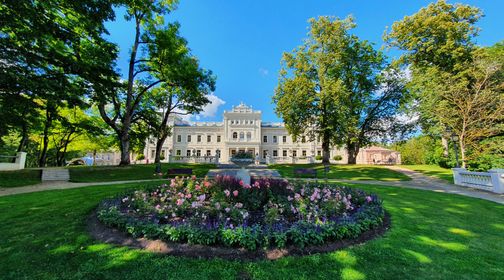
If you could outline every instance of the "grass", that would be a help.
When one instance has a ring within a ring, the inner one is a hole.
[[[132,165],[124,167],[114,166],[83,166],[69,167],[70,173],[71,182],[99,182],[122,181],[132,180],[153,179],[159,178],[159,175],[154,174],[155,168],[155,164],[140,164],[136,165]],[[162,172],[166,173],[167,169],[172,168],[193,168],[193,175],[200,177],[204,177],[207,173],[209,169],[214,168],[215,165],[210,164],[162,163]]]
[[[402,165],[400,166],[414,171],[416,171],[422,173],[426,175],[447,181],[451,183],[453,183],[453,173],[451,169],[445,168],[435,165]]]
[[[0,187],[8,188],[26,186],[40,183],[41,179],[41,170],[25,169],[24,170],[10,171],[0,171]]]
[[[111,186],[98,186],[0,197],[0,233],[0,274],[2,279],[211,279],[457,279],[504,279],[504,241],[504,205],[468,197],[418,190],[394,187],[355,185],[364,190],[379,194],[392,217],[392,228],[381,238],[336,252],[302,257],[289,257],[274,261],[244,262],[234,261],[193,259],[158,255],[124,247],[108,245],[91,239],[86,231],[85,222],[88,214],[103,199],[135,186],[146,185],[137,183]]]
[[[381,166],[369,165],[331,165],[328,174],[329,179],[363,180],[397,181],[404,181],[411,180],[409,177],[399,172],[391,170]],[[270,165],[270,168],[275,169],[284,177],[295,178],[308,178],[311,176],[294,174],[294,170],[298,168],[313,168],[317,170],[317,178],[324,178],[324,165],[320,164],[278,164],[274,165]]]

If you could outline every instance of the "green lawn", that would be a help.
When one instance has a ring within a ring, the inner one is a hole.
[[[410,178],[403,174],[386,168],[381,166],[371,165],[331,165],[328,175],[329,179],[365,180],[395,181],[403,181],[410,180]],[[321,164],[279,164],[275,165],[270,165],[270,168],[278,170],[283,177],[296,178],[307,178],[310,176],[300,175],[295,175],[293,171],[297,168],[313,168],[317,170],[317,178],[324,178],[324,166]]]
[[[401,167],[420,172],[426,175],[434,177],[453,183],[453,173],[451,169],[445,168],[435,165],[401,165]]]
[[[160,177],[154,173],[155,169],[155,164],[139,164],[137,165],[132,165],[124,167],[114,166],[83,166],[69,167],[70,171],[70,177],[72,182],[104,182],[130,180],[155,179]],[[166,173],[169,168],[193,168],[193,175],[200,177],[204,177],[207,173],[209,169],[214,168],[215,165],[211,164],[200,164],[166,163],[162,163],[162,172]]]
[[[0,249],[0,274],[2,279],[260,279],[469,279],[504,279],[504,205],[461,196],[404,188],[360,185],[359,188],[376,193],[384,200],[384,205],[392,216],[392,228],[382,237],[365,244],[330,253],[301,257],[289,257],[274,261],[248,262],[194,259],[158,255],[137,250],[114,246],[92,240],[86,232],[85,221],[88,214],[103,198],[110,197],[125,189],[141,185],[137,184],[101,186],[0,197]]]
[[[31,185],[35,184],[40,183],[41,179],[41,170],[25,169],[24,170],[12,171],[0,171],[0,187],[8,188],[13,187],[17,187]]]

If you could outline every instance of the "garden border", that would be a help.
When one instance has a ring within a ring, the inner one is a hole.
[[[358,238],[352,239],[346,239],[315,246],[308,246],[301,248],[291,246],[281,249],[259,249],[255,251],[249,251],[243,248],[232,248],[221,246],[211,246],[192,244],[184,244],[159,240],[152,240],[144,238],[134,238],[115,228],[109,227],[103,224],[98,220],[97,213],[97,209],[95,209],[88,218],[86,223],[88,231],[93,238],[106,243],[124,246],[135,249],[141,249],[146,251],[174,256],[209,259],[218,258],[230,260],[239,260],[243,261],[258,260],[275,260],[287,256],[299,256],[330,252],[338,250],[354,245],[361,244],[381,236],[391,228],[391,218],[386,210],[383,222],[380,226],[367,231],[361,234]]]

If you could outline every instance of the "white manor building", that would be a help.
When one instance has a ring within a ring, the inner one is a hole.
[[[315,157],[322,154],[322,146],[320,141],[309,141],[308,137],[299,137],[295,142],[287,131],[283,123],[262,122],[261,111],[255,110],[243,103],[225,112],[223,122],[197,122],[191,123],[183,121],[179,118],[173,119],[169,125],[173,127],[172,135],[167,138],[163,146],[161,155],[165,162],[217,162],[228,163],[232,155],[240,151],[250,152],[263,163],[306,163],[315,162]],[[400,163],[400,153],[377,147],[371,147],[371,149],[362,149],[357,158],[357,163],[364,164],[393,164]],[[347,150],[335,148],[330,151],[331,160],[335,163],[347,163]],[[153,162],[155,157],[155,142],[153,138],[147,141],[144,153],[147,162]],[[336,161],[332,160],[336,155],[340,155],[342,160]],[[373,155],[369,154],[368,150],[373,151]]]

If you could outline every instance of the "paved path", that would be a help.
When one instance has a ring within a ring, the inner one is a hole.
[[[21,187],[7,188],[0,188],[0,197],[3,196],[26,193],[37,192],[49,190],[53,190],[68,189],[84,187],[92,186],[121,184],[130,183],[141,182],[158,181],[161,179],[149,179],[145,180],[138,180],[122,181],[100,182],[87,182],[79,183],[63,181],[46,181],[39,184]]]
[[[443,180],[427,176],[421,173],[400,167],[394,166],[387,166],[389,168],[402,173],[412,178],[412,181],[382,181],[346,180],[330,179],[331,182],[338,182],[392,186],[418,189],[466,196],[483,199],[499,203],[504,205],[504,194],[497,194],[476,189],[454,185]],[[106,182],[88,183],[57,182],[59,181],[46,182],[39,184],[30,186],[11,188],[0,188],[0,196],[42,191],[48,190],[67,189],[91,186],[120,184],[129,183],[155,181],[160,179],[151,179],[147,180],[121,181]],[[266,169],[258,169],[254,170],[250,170],[253,176],[265,176],[278,177],[280,176],[276,170]],[[220,169],[217,174],[223,174],[220,172],[229,172],[230,174],[237,171],[232,169]]]
[[[481,190],[452,184],[440,179],[428,176],[421,173],[397,166],[387,166],[387,168],[400,172],[408,176],[413,180],[409,181],[363,181],[341,180],[337,180],[342,182],[353,183],[372,184],[379,185],[403,187],[433,191],[437,192],[462,195],[477,198],[483,199],[499,203],[500,204],[504,204],[504,194],[498,194]]]
[[[277,170],[261,168],[257,168],[253,167],[255,168],[247,169],[252,177],[266,177],[281,178],[281,176],[278,172]],[[217,175],[226,176],[224,175],[235,176],[240,169],[232,169],[228,168],[226,169],[211,169],[207,174],[208,177],[212,178],[216,176]]]

